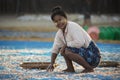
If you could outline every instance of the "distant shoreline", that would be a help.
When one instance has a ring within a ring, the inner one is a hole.
[[[53,42],[54,40],[54,38],[47,38],[33,37],[28,37],[30,38],[26,37],[0,37],[0,40],[11,40],[24,41],[36,41],[49,42]],[[120,44],[120,40],[98,40],[94,42],[106,43],[109,43]]]
[[[20,31],[23,32],[21,31],[25,32],[23,31],[34,32],[57,32],[57,28],[55,27],[0,27],[0,30],[4,30],[13,31]],[[53,42],[54,40],[54,38],[52,37],[48,38],[42,37],[33,37],[35,36],[31,37],[22,37],[24,36],[15,37],[1,36],[0,35],[0,40],[12,40],[25,41],[42,41]],[[113,43],[120,44],[120,40],[98,40],[95,42],[106,43]]]
[[[48,27],[34,27],[28,26],[30,27],[0,27],[0,30],[4,30],[13,31],[23,31],[36,32],[56,32],[57,30],[57,28],[52,26]]]
[[[4,32],[4,30],[8,31],[29,32],[57,32],[58,29],[57,29],[53,23],[50,18],[50,15],[46,14],[32,15],[27,14],[25,15],[18,16],[12,15],[0,15],[0,28],[1,32],[3,30]],[[103,26],[101,25],[107,26],[109,25],[114,27],[118,27],[120,26],[120,22],[119,21],[120,15],[91,15],[92,19],[91,17],[92,24],[98,27]],[[52,37],[48,38],[44,37],[38,37],[34,36],[30,37],[20,36],[14,37],[3,35],[4,36],[0,36],[0,40],[17,40],[34,41],[54,41],[54,38]],[[68,19],[72,21],[76,22],[81,25],[83,22],[83,18],[84,16],[80,14],[68,14]],[[95,42],[110,43],[119,43],[120,45],[120,40],[99,40]]]

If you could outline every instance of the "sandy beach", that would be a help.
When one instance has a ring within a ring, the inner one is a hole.
[[[64,60],[62,56],[60,55],[59,54],[56,60],[56,64],[58,64],[57,68],[56,66],[53,72],[47,72],[46,70],[36,69],[25,69],[19,66],[24,62],[50,62],[51,56],[50,58],[51,52],[50,54],[51,50],[52,42],[39,42],[33,41],[35,42],[29,41],[1,41],[0,44],[0,79],[3,80],[119,80],[120,78],[120,66],[116,67],[98,67],[94,69],[94,72],[88,73],[81,73],[81,72],[83,69],[83,67],[79,65],[78,64],[73,62],[76,73],[72,73],[62,72],[62,70],[66,69],[66,65]],[[101,44],[99,42],[99,46],[100,48],[102,53],[101,54],[102,58],[101,59],[103,62],[104,60],[108,61],[110,60],[120,62],[120,52],[119,54],[120,49],[120,45],[118,44],[111,44],[108,46],[106,46],[110,44]],[[101,47],[105,46],[104,47],[104,48]],[[112,52],[111,50],[112,47]]]
[[[94,69],[96,71],[89,73],[80,73],[83,69],[82,67],[75,63],[74,62],[74,67],[76,72],[75,73],[71,73],[63,72],[61,71],[66,68],[64,60],[60,57],[58,57],[57,62],[59,64],[55,69],[53,72],[47,72],[46,70],[34,69],[24,69],[19,66],[20,65],[19,63],[25,60],[27,60],[25,61],[29,60],[27,61],[34,60],[42,61],[40,60],[49,61],[50,57],[33,56],[23,57],[18,56],[14,57],[13,56],[9,56],[9,62],[8,60],[3,62],[2,66],[7,66],[6,69],[2,70],[1,68],[2,73],[1,71],[0,75],[0,79],[2,80],[6,79],[5,80],[11,79],[14,80],[119,80],[120,78],[120,68],[112,67],[98,67]],[[8,66],[6,65],[9,64]],[[14,61],[15,60],[17,61]]]

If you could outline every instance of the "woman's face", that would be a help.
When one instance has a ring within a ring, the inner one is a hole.
[[[65,29],[65,28],[67,24],[67,19],[65,17],[58,15],[56,15],[56,17],[55,15],[53,19],[55,20],[53,20],[57,28],[58,27],[60,29]]]

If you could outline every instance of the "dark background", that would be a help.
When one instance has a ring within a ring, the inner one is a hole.
[[[120,0],[0,0],[0,14],[17,14],[32,13],[38,14],[41,13],[50,13],[52,8],[55,6],[59,5],[63,7],[66,11],[66,12],[71,13],[80,13],[89,12],[93,14],[120,14]]]

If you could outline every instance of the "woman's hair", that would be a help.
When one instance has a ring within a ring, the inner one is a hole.
[[[67,20],[67,15],[66,14],[63,10],[61,6],[57,6],[53,8],[52,11],[51,18],[54,22],[54,18],[57,14],[58,15],[65,17]]]

